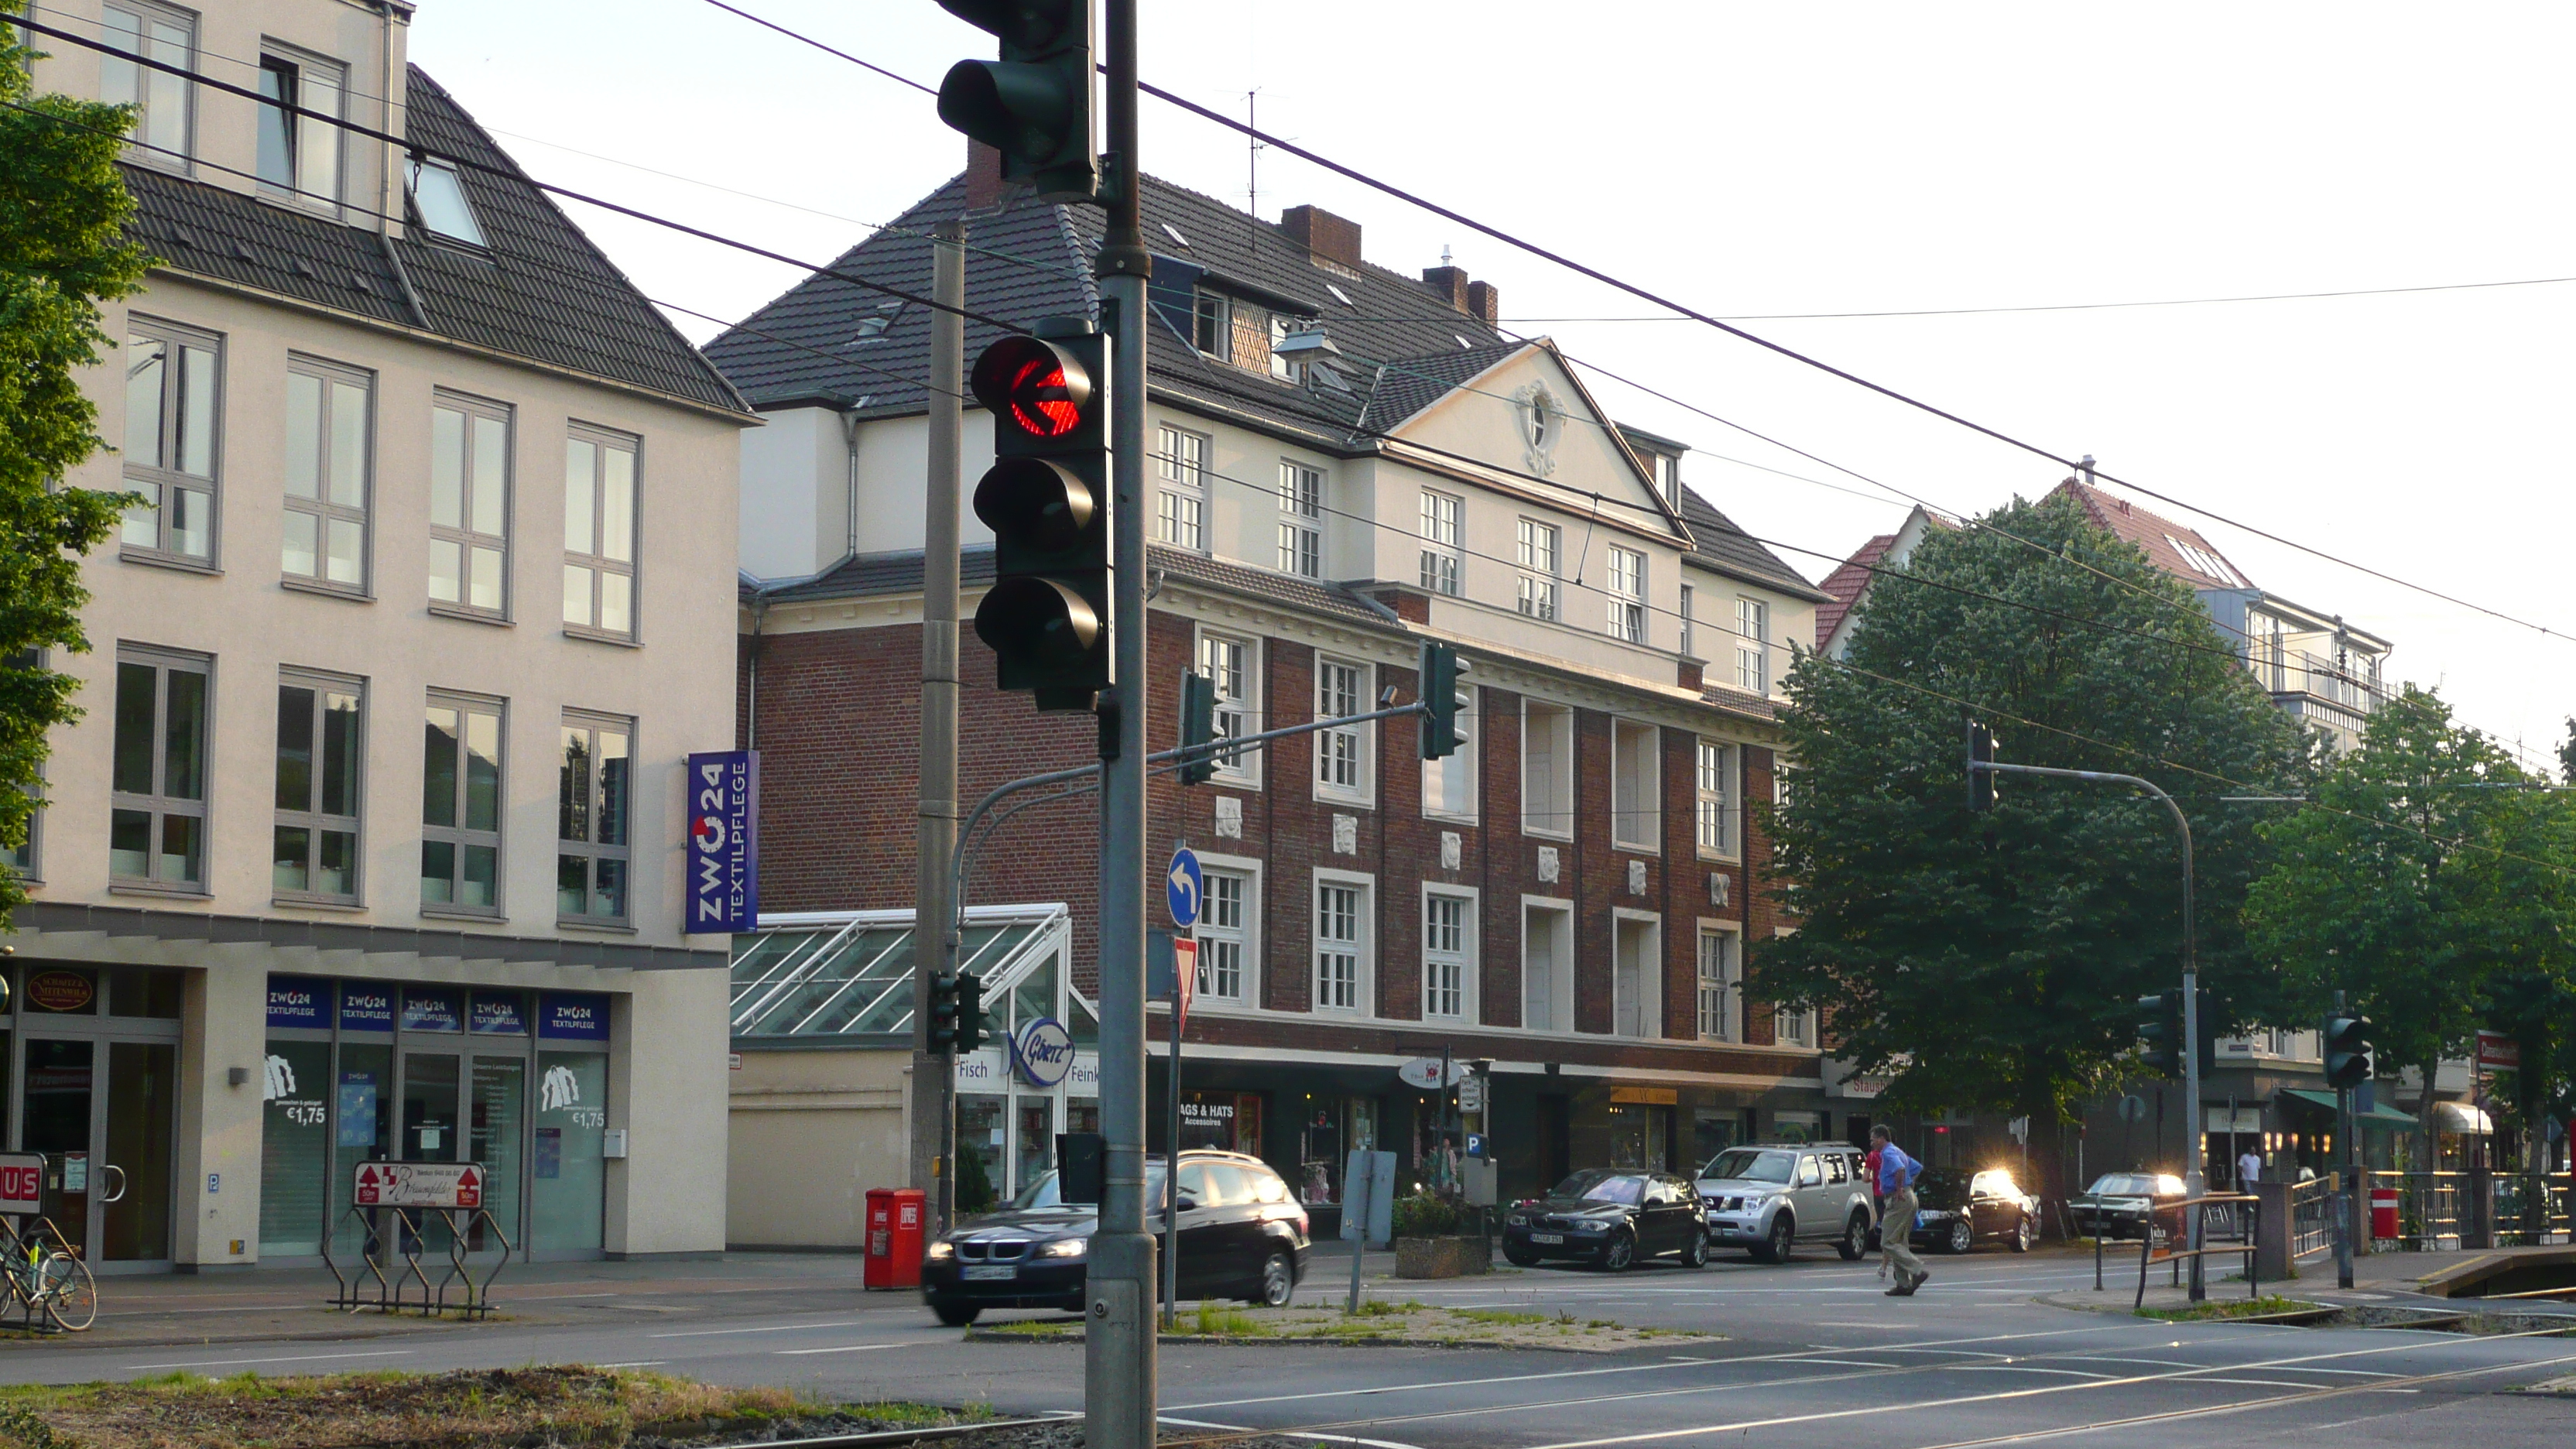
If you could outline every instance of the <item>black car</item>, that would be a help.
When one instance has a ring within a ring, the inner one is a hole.
[[[2153,1205],[2180,1201],[2186,1196],[2183,1180],[2170,1174],[2142,1171],[2104,1173],[2087,1192],[2070,1197],[2068,1207],[2079,1234],[2111,1238],[2143,1236]]]
[[[1912,1245],[1965,1254],[1979,1241],[2001,1241],[2017,1252],[2027,1252],[2038,1240],[2041,1219],[2037,1200],[2021,1192],[2009,1172],[1996,1168],[1971,1174],[1957,1169],[1928,1169],[1915,1182],[1918,1211],[1908,1238]]]
[[[1588,1170],[1571,1175],[1542,1198],[1517,1204],[1506,1218],[1503,1236],[1505,1258],[1524,1268],[1552,1258],[1593,1262],[1610,1271],[1624,1270],[1641,1258],[1674,1255],[1687,1267],[1703,1267],[1709,1254],[1700,1198],[1691,1180],[1663,1173],[1620,1170]]]
[[[1178,1293],[1184,1297],[1230,1296],[1278,1307],[1287,1304],[1308,1268],[1310,1222],[1280,1176],[1257,1158],[1232,1152],[1184,1151],[1179,1166]],[[1085,1307],[1088,1242],[1097,1225],[1097,1207],[1062,1203],[1056,1173],[1047,1172],[1004,1209],[956,1228],[929,1245],[921,1272],[924,1301],[949,1326],[970,1325],[987,1308],[1048,1308],[1079,1312]],[[1159,1232],[1166,1179],[1163,1158],[1147,1161],[1147,1226]]]

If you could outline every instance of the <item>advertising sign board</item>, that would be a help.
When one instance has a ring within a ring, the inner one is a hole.
[[[2479,1030],[2476,1039],[2477,1064],[2483,1068],[2510,1070],[2518,1069],[2520,1065],[2519,1040],[2505,1033]]]
[[[353,1200],[356,1206],[427,1209],[479,1209],[485,1173],[481,1163],[392,1161],[360,1163],[355,1170]]]
[[[755,929],[758,909],[758,823],[759,763],[757,751],[698,752],[687,756],[688,892],[684,930],[690,933],[746,932]]]
[[[12,1214],[36,1212],[42,1209],[44,1168],[42,1156],[30,1153],[0,1154],[0,1213]]]
[[[1408,1061],[1398,1069],[1399,1078],[1406,1085],[1425,1091],[1437,1090],[1446,1085],[1455,1085],[1468,1075],[1469,1069],[1464,1062],[1452,1061],[1449,1065],[1445,1083],[1443,1079],[1443,1064],[1440,1058],[1424,1057]]]
[[[1068,1029],[1052,1018],[1038,1018],[1027,1023],[1011,1044],[1013,1061],[1024,1081],[1037,1087],[1054,1087],[1063,1081],[1073,1064],[1074,1050]]]

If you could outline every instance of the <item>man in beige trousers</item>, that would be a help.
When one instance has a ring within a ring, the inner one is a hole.
[[[1919,1204],[1912,1186],[1924,1168],[1894,1144],[1886,1127],[1878,1124],[1871,1129],[1872,1145],[1878,1164],[1878,1179],[1874,1186],[1883,1195],[1884,1205],[1880,1226],[1882,1258],[1894,1266],[1898,1279],[1886,1296],[1912,1296],[1930,1277],[1921,1260],[1910,1248],[1910,1236]]]

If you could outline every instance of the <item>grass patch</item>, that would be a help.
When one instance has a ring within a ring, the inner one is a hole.
[[[1378,1317],[1403,1315],[1425,1310],[1429,1306],[1417,1301],[1389,1302],[1383,1300],[1369,1299],[1361,1302],[1356,1309],[1357,1316]]]
[[[1252,1337],[1269,1337],[1273,1332],[1270,1325],[1241,1310],[1223,1306],[1203,1300],[1196,1309],[1194,1326],[1190,1331],[1207,1336]]]
[[[567,1366],[421,1375],[387,1372],[266,1378],[248,1373],[222,1378],[176,1372],[130,1383],[0,1387],[0,1441],[14,1449],[334,1449],[347,1445],[420,1446],[424,1449],[496,1449],[523,1444],[560,1444],[612,1449],[638,1437],[727,1439],[782,1433],[856,1432],[951,1423],[990,1417],[990,1409],[960,1411],[908,1403],[833,1404],[774,1387],[724,1388],[652,1372]]]
[[[1549,1315],[1498,1309],[1452,1308],[1444,1311],[1455,1318],[1472,1323],[1502,1325],[1533,1325],[1551,1322]]]
[[[989,1325],[982,1331],[1000,1334],[1038,1338],[1067,1336],[1084,1326],[1078,1322],[1055,1320],[1022,1320],[1005,1323]]]
[[[2257,1298],[2218,1300],[2172,1308],[2144,1308],[2137,1311],[2139,1316],[2161,1320],[2181,1322],[2230,1320],[2315,1310],[2326,1306],[2277,1295],[2265,1295]]]

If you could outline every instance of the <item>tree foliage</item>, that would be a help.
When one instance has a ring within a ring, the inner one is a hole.
[[[2309,745],[2234,656],[2190,590],[2061,499],[2011,505],[1965,529],[1931,532],[1901,571],[1881,572],[1863,602],[1846,664],[1807,655],[1786,679],[1790,795],[1769,817],[1796,934],[1755,945],[1749,990],[1788,1004],[1818,1006],[1858,1070],[1893,1074],[1886,1102],[1897,1110],[1979,1109],[2012,1112],[2049,1125],[2116,1075],[2136,1045],[2136,997],[2178,984],[2182,957],[2177,843],[2170,815],[2155,800],[2100,783],[2003,776],[1995,809],[1974,814],[1966,801],[1964,727],[1971,715],[1994,728],[2005,762],[2139,774],[2166,789],[2187,812],[2195,848],[2204,1032],[2272,1011],[2277,999],[2237,926],[2237,908],[2260,863],[2253,816],[2221,795],[2277,792],[2303,775]]]
[[[95,407],[80,389],[76,375],[114,344],[100,326],[99,304],[137,292],[151,258],[124,238],[134,206],[115,164],[130,114],[123,108],[34,93],[30,73],[33,57],[14,28],[0,23],[0,848],[24,844],[51,729],[78,717],[71,677],[39,664],[40,651],[87,649],[78,615],[88,596],[79,581],[80,557],[107,537],[127,496],[58,486],[59,481],[101,447]],[[0,925],[25,893],[11,870],[0,863]]]

